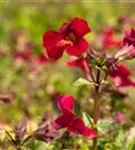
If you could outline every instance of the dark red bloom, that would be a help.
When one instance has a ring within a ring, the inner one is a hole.
[[[132,81],[130,78],[131,73],[129,69],[122,64],[118,64],[120,65],[117,65],[117,67],[109,72],[109,74],[113,79],[113,80],[116,85],[117,86],[121,87],[128,86],[135,86],[135,81]]]
[[[125,45],[129,45],[127,46],[133,45],[135,48],[135,30],[133,28],[127,32],[126,33],[125,38],[124,36],[123,43]]]
[[[62,112],[62,113],[57,119],[52,122],[52,126],[57,130],[64,128],[67,128],[68,131],[72,133],[80,134],[84,136],[92,138],[96,136],[97,135],[96,131],[92,129],[87,127],[82,119],[76,116],[73,111],[74,104],[74,100],[73,96],[69,95],[64,95],[66,96],[62,96],[58,99],[57,103],[59,108]]]
[[[77,67],[81,69],[86,75],[89,74],[90,74],[90,69],[86,59],[84,58],[78,58],[80,59],[72,60],[68,61],[67,64],[69,67]]]
[[[48,55],[50,59],[56,60],[60,58],[63,54],[64,50],[66,50],[66,51],[69,55],[78,56],[82,55],[86,51],[88,47],[88,43],[87,42],[83,37],[85,35],[89,32],[91,31],[86,21],[80,18],[75,18],[71,19],[67,22],[63,24],[61,28],[60,28],[58,32],[56,31],[51,30],[47,32],[43,35],[43,45],[46,49]]]

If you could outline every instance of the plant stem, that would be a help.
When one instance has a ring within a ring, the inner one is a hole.
[[[96,81],[97,85],[95,85],[94,100],[94,108],[93,112],[94,126],[96,126],[98,122],[99,114],[99,109],[100,95],[99,91],[100,83],[100,70],[97,70],[97,72]],[[97,144],[98,138],[97,137],[93,139],[93,150],[97,150]],[[97,134],[98,136],[98,132],[96,128]]]

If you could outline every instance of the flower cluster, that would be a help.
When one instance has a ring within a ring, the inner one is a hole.
[[[94,112],[93,125],[96,126],[98,121],[99,114],[98,98],[97,98],[100,94],[101,88],[106,89],[110,92],[115,92],[114,90],[110,90],[106,88],[115,89],[118,93],[120,87],[135,86],[135,81],[130,78],[131,74],[130,70],[121,62],[127,60],[135,58],[135,31],[133,28],[125,34],[123,39],[119,40],[115,39],[114,33],[114,29],[108,27],[104,29],[100,35],[101,46],[98,50],[94,44],[89,45],[87,41],[83,38],[87,33],[92,32],[86,21],[80,18],[72,18],[66,22],[60,27],[58,31],[50,30],[44,33],[43,38],[43,45],[46,50],[47,58],[48,60],[55,61],[61,58],[66,50],[68,55],[76,57],[75,59],[67,61],[67,65],[70,67],[76,67],[82,70],[86,77],[87,83],[91,83],[94,87],[95,91],[94,100],[95,98],[94,105]],[[82,118],[76,116],[74,110],[74,97],[70,95],[63,95],[65,96],[60,96],[57,102],[58,107],[62,114],[51,123],[52,127],[56,130],[60,130],[61,129],[66,128],[69,132],[83,135],[83,136],[92,138],[97,137],[98,133],[98,129],[93,129],[86,126]],[[109,80],[107,79],[112,79],[115,86],[106,86]],[[110,53],[109,49],[113,49],[117,50],[115,54]]]

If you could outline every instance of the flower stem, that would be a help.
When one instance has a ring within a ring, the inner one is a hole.
[[[94,108],[93,112],[94,126],[96,126],[98,122],[99,116],[99,112],[100,108],[99,110],[100,95],[99,89],[100,85],[100,70],[97,70],[96,83],[98,84],[95,85],[94,100]],[[97,146],[98,138],[97,137],[93,139],[93,150],[97,150]],[[98,132],[96,128],[95,130],[97,131],[97,136],[98,134]]]

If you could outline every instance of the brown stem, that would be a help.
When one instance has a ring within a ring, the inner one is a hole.
[[[88,66],[89,71],[90,69],[90,74],[86,74],[86,77],[90,82],[91,78],[94,83],[95,81],[95,79],[92,71],[92,67],[91,69],[89,65]],[[87,64],[89,64],[87,59],[86,58]]]
[[[95,87],[94,100],[94,108],[93,113],[94,125],[96,126],[98,122],[99,114],[99,109],[100,95],[99,91],[100,83],[100,70],[97,70],[96,83],[97,83]],[[97,137],[93,139],[93,150],[97,150],[97,144],[98,138]],[[95,128],[97,132],[98,135],[98,132],[96,128]]]

